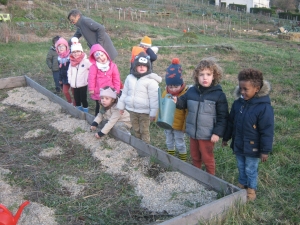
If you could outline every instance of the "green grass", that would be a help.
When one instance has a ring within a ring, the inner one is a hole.
[[[253,67],[263,71],[265,79],[271,82],[272,90],[270,95],[275,114],[275,136],[273,152],[266,163],[259,165],[259,182],[256,201],[237,206],[227,213],[225,219],[221,220],[214,219],[204,224],[224,224],[228,225],[237,224],[263,224],[267,225],[280,224],[290,225],[295,224],[300,224],[300,193],[299,189],[300,181],[300,153],[299,148],[300,128],[299,109],[300,84],[299,63],[300,54],[296,43],[275,39],[268,36],[252,37],[247,38],[244,34],[240,39],[238,32],[234,35],[238,38],[206,35],[195,32],[196,37],[185,37],[181,28],[168,28],[163,20],[160,27],[158,18],[153,20],[157,25],[118,20],[109,13],[105,13],[104,23],[112,37],[119,54],[115,61],[119,68],[123,82],[129,71],[130,50],[132,46],[138,44],[140,39],[144,35],[153,35],[153,45],[162,46],[182,45],[187,47],[176,48],[162,47],[159,51],[158,59],[154,64],[154,71],[163,77],[173,57],[179,57],[182,65],[184,78],[187,84],[192,84],[191,76],[193,69],[202,58],[212,56],[217,57],[226,75],[221,83],[231,105],[233,101],[232,91],[237,84],[237,73],[244,68]],[[24,188],[29,186],[33,188],[40,187],[41,197],[33,194],[27,197],[33,201],[37,201],[61,211],[66,215],[73,215],[69,222],[83,215],[86,220],[87,224],[102,224],[110,220],[112,224],[133,224],[131,220],[126,221],[117,215],[125,208],[132,210],[138,214],[138,205],[140,200],[134,194],[132,187],[122,185],[106,174],[101,172],[101,176],[91,176],[83,181],[93,183],[90,194],[100,194],[94,198],[77,199],[72,202],[61,193],[56,192],[60,188],[56,182],[48,183],[57,177],[64,167],[70,175],[75,173],[82,177],[86,177],[83,172],[98,168],[98,163],[92,160],[89,153],[61,138],[57,138],[52,128],[44,125],[52,132],[46,143],[39,140],[24,142],[17,139],[13,147],[25,146],[24,158],[29,160],[27,164],[34,166],[41,166],[45,168],[32,182],[28,178],[33,175],[28,171],[32,167],[24,167],[20,158],[16,162],[16,167],[9,168],[14,171],[10,178],[12,182]],[[48,42],[34,43],[22,43],[18,42],[6,44],[0,43],[1,52],[0,59],[0,78],[23,75],[27,75],[50,90],[54,90],[52,75],[45,63],[46,55],[50,45],[50,36]],[[233,184],[237,184],[237,169],[234,156],[229,148],[222,148],[218,142],[215,149],[217,176]],[[54,145],[71,146],[75,149],[68,153],[73,157],[61,156],[58,160],[42,164],[34,159],[38,149]],[[164,135],[163,130],[153,123],[150,127],[152,144],[165,150]],[[12,125],[1,122],[1,132],[7,138],[12,139],[16,130],[20,132],[17,136],[22,136],[26,130],[21,126]],[[10,109],[5,111],[12,124],[20,123],[23,119],[21,114],[16,109]],[[99,191],[103,188],[112,190],[111,199],[105,199],[106,206],[97,206],[104,196]],[[234,45],[235,51],[215,49],[214,45]],[[193,45],[209,45],[208,49],[197,47],[189,47]],[[66,219],[61,214],[58,219],[63,225]],[[0,139],[0,146],[6,146],[6,139]],[[0,99],[4,99],[6,94],[1,90]],[[120,6],[124,7],[128,3],[121,1]],[[92,112],[95,103],[90,101]],[[101,21],[102,17],[97,14],[96,19]],[[146,3],[141,0],[136,6]],[[101,214],[101,219],[95,215]],[[165,87],[164,81],[160,86]],[[33,127],[27,123],[27,127]]]

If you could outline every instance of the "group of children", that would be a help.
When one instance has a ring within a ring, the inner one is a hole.
[[[213,58],[202,59],[196,67],[193,73],[194,85],[188,87],[183,80],[182,69],[178,58],[174,58],[171,64],[166,70],[165,78],[166,88],[161,95],[171,94],[176,107],[172,129],[164,131],[166,139],[167,152],[174,156],[177,150],[180,160],[187,161],[187,150],[184,137],[186,132],[190,139],[190,152],[193,165],[201,169],[203,163],[208,173],[215,175],[214,145],[223,137],[222,146],[226,146],[228,141],[232,139],[230,146],[236,156],[238,171],[239,171],[238,186],[247,190],[247,196],[249,200],[254,200],[256,195],[259,158],[264,163],[267,159],[269,154],[272,150],[272,145],[274,133],[274,115],[269,96],[270,84],[264,80],[261,71],[254,69],[243,69],[238,75],[238,85],[235,92],[236,97],[229,114],[227,98],[220,84],[223,73],[222,69]],[[149,131],[150,121],[155,121],[158,108],[158,88],[162,78],[152,71],[152,62],[157,58],[152,54],[151,43],[147,46],[141,43],[140,48],[135,50],[137,55],[132,57],[130,73],[126,79],[121,94],[120,92],[122,84],[117,66],[100,44],[95,44],[91,48],[88,60],[77,40],[72,40],[71,52],[64,38],[59,38],[55,44],[56,51],[58,55],[59,67],[59,83],[63,85],[63,92],[68,102],[72,103],[69,92],[70,85],[73,91],[75,100],[74,105],[85,112],[88,107],[86,99],[87,88],[92,99],[96,101],[95,119],[90,129],[95,131],[100,124],[100,131],[95,134],[96,138],[100,138],[109,132],[112,127],[116,125],[130,129],[134,132],[134,136],[150,144],[150,135]],[[149,43],[148,37],[144,37],[142,41]]]

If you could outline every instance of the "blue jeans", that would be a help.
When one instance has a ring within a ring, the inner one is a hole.
[[[168,150],[175,150],[175,146],[176,146],[176,150],[181,154],[186,154],[187,152],[184,137],[185,136],[184,132],[172,129],[170,130],[164,130],[164,131],[166,138],[166,143]]]
[[[53,72],[53,77],[55,85],[55,90],[58,92],[62,91],[61,90],[61,86],[59,82],[59,71],[53,71],[52,74]]]
[[[237,164],[239,173],[239,175],[238,179],[239,183],[252,189],[257,189],[258,166],[258,164],[260,159],[258,158],[248,157],[244,156],[236,155]]]

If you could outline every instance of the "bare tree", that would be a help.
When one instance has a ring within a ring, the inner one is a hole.
[[[291,10],[295,10],[297,6],[297,1],[295,0],[275,0],[273,1],[275,6],[283,10],[287,11]]]

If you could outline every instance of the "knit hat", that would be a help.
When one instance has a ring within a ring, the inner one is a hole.
[[[132,71],[132,73],[133,75],[139,78],[146,75],[150,74],[152,72],[150,58],[146,53],[142,52],[135,57],[133,64]],[[147,71],[145,73],[141,74],[138,72],[137,71],[137,66],[141,66],[139,65],[143,65],[147,67]]]
[[[142,46],[151,47],[152,45],[151,37],[150,39],[148,36],[144,36],[141,40],[140,45]]]
[[[165,80],[167,85],[182,85],[184,83],[182,77],[182,69],[180,64],[179,64],[180,62],[178,58],[173,58],[172,60],[172,64],[167,68],[166,73]]]
[[[158,47],[154,46],[151,47],[151,48],[154,53],[157,54],[157,53],[159,49]]]
[[[71,40],[72,45],[71,46],[71,52],[75,51],[79,51],[83,52],[83,50],[82,46],[79,42],[78,38],[77,37],[73,37]]]
[[[104,96],[113,98],[114,99],[118,98],[117,97],[117,92],[111,88],[110,87],[106,87],[104,88],[100,88],[100,96]]]

